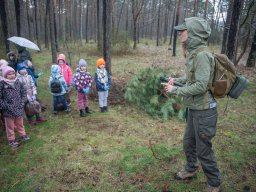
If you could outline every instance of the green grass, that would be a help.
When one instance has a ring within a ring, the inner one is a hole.
[[[168,191],[179,192],[188,191],[202,191],[207,184],[202,169],[200,168],[196,179],[189,182],[179,182],[174,179],[173,174],[182,168],[185,159],[182,149],[182,140],[185,123],[174,118],[165,123],[160,118],[153,118],[146,114],[135,106],[127,103],[123,105],[109,105],[109,112],[103,114],[99,112],[97,102],[91,99],[89,105],[94,113],[84,118],[79,117],[76,101],[76,94],[72,94],[72,106],[73,110],[71,114],[60,113],[56,117],[52,113],[51,97],[47,85],[50,74],[51,58],[47,49],[40,53],[33,53],[33,61],[37,71],[43,71],[44,75],[38,79],[39,97],[48,108],[42,115],[48,119],[46,123],[30,127],[25,120],[26,131],[31,137],[30,141],[22,144],[18,150],[13,150],[8,147],[5,132],[0,138],[0,191],[25,191],[87,191],[91,192],[120,191],[134,192],[141,191],[149,192]],[[255,102],[256,82],[252,81],[248,88],[238,100],[229,99],[228,110],[224,113],[226,99],[218,100],[219,117],[217,134],[213,141],[214,148],[223,179],[222,191],[228,192],[241,191],[246,187],[250,187],[251,191],[256,191],[256,152],[255,148],[256,140],[256,113]],[[112,66],[113,78],[130,77],[140,69],[158,64],[162,67],[169,66],[169,73],[173,74],[178,71],[182,71],[184,59],[170,57],[171,52],[167,50],[167,46],[156,47],[151,43],[144,40],[138,46],[138,50],[122,56],[115,55],[112,59]],[[87,60],[91,74],[95,73],[95,60],[102,56],[97,52],[94,43],[79,47],[80,56]],[[79,55],[72,49],[72,61],[78,61]],[[76,64],[72,63],[71,68],[75,70]],[[78,47],[74,44],[72,48]]]

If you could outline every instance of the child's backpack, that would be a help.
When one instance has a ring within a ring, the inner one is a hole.
[[[225,54],[221,54],[213,53],[214,60],[215,64],[213,81],[209,84],[209,88],[214,98],[222,98],[226,96],[236,99],[238,98],[247,86],[249,82],[249,80],[242,76],[236,74],[236,70],[234,65],[232,61],[231,62]],[[201,51],[204,51],[200,49],[197,53]]]
[[[52,93],[57,94],[62,92],[62,87],[61,83],[59,79],[55,77],[56,78],[53,78],[50,84],[50,88]]]

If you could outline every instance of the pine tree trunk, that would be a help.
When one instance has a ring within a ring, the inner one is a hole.
[[[1,0],[0,3],[0,9],[1,21],[3,32],[5,42],[6,52],[9,52],[10,50],[9,46],[9,42],[7,41],[8,35],[8,29],[7,20],[5,6],[5,0]]]
[[[27,17],[28,29],[25,31],[28,32],[28,37],[29,39],[33,39],[31,33],[32,29],[30,19],[29,8],[30,4],[29,6],[29,0],[26,0],[26,9]]]
[[[57,54],[56,47],[55,33],[54,18],[54,6],[51,2],[50,4],[50,0],[47,0],[48,5],[49,9],[49,13],[50,19],[49,18],[50,29],[51,45],[52,58],[52,62],[55,63],[56,63]]]
[[[223,30],[222,46],[221,53],[224,54],[226,53],[227,47],[228,34],[229,34],[231,20],[232,14],[232,9],[233,5],[231,1],[229,2],[229,6],[228,8],[226,21],[224,31]]]
[[[181,1],[182,0],[178,0],[178,2],[176,14],[175,26],[177,26],[179,22],[180,11]],[[177,35],[177,30],[174,30],[173,45],[173,55],[171,56],[176,56],[176,49]]]
[[[56,8],[56,0],[53,0],[53,14],[54,18],[53,16],[54,21],[53,19],[54,25],[54,30],[55,40],[55,44],[57,52],[59,52],[59,48],[58,39],[59,36],[57,32],[57,23]]]
[[[102,50],[102,21],[101,10],[102,0],[97,0],[97,48],[98,50]]]
[[[36,0],[34,0],[35,10],[35,25],[36,25],[35,27],[36,39],[38,47],[41,49],[40,41],[39,32],[39,28],[40,24],[38,23],[40,23],[38,15],[39,11],[38,6],[38,1]]]
[[[159,46],[159,40],[160,26],[160,14],[161,0],[160,1],[158,5],[158,12],[157,27],[157,37],[156,46]]]
[[[17,32],[18,36],[21,36],[21,32],[20,21],[20,5],[19,1],[21,0],[14,0],[15,7],[16,19]]]
[[[227,55],[230,60],[236,64],[235,62],[236,60],[236,44],[237,36],[239,28],[240,17],[242,5],[242,0],[236,0],[235,2],[234,0],[232,15],[231,19],[231,23],[229,33],[227,45]]]
[[[89,8],[89,3],[87,0],[86,13],[86,20],[85,33],[86,43],[88,43],[88,21],[89,14],[89,10],[88,6]]]
[[[111,6],[112,5],[111,0],[103,0],[103,52],[104,58],[107,64],[107,70],[111,75],[111,58],[110,54],[111,46],[111,9],[112,11]]]
[[[246,65],[248,67],[255,67],[256,63],[256,31],[255,29],[254,36],[252,43],[251,48],[248,59]]]
[[[48,26],[49,22],[49,5],[50,7],[49,2],[49,0],[47,0],[46,3],[46,5],[45,18],[44,17],[45,22],[44,31],[45,29],[44,33],[45,37],[44,35],[45,44],[45,48],[47,48],[48,50],[49,46],[49,35],[48,31],[49,27],[48,28],[49,24]]]

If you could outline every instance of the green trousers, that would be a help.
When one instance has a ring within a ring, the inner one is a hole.
[[[200,110],[195,110],[189,109],[187,116],[187,124],[183,140],[183,146],[187,161],[185,166],[185,170],[190,172],[194,172],[198,168],[198,164],[197,160],[199,160],[201,164],[203,170],[207,178],[209,185],[214,186],[219,186],[221,183],[221,178],[220,174],[215,158],[214,153],[212,149],[212,144],[211,139],[215,136],[216,132],[217,116],[217,107],[212,109]]]

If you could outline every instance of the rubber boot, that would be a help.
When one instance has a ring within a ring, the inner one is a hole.
[[[105,112],[104,107],[100,107],[100,110],[103,114],[104,110]]]
[[[85,110],[86,113],[91,114],[90,109],[89,111],[89,107],[86,107]]]
[[[105,112],[107,112],[108,111],[108,107],[106,106],[103,107]]]
[[[85,114],[83,110],[81,108],[80,113],[80,117],[85,117]]]

